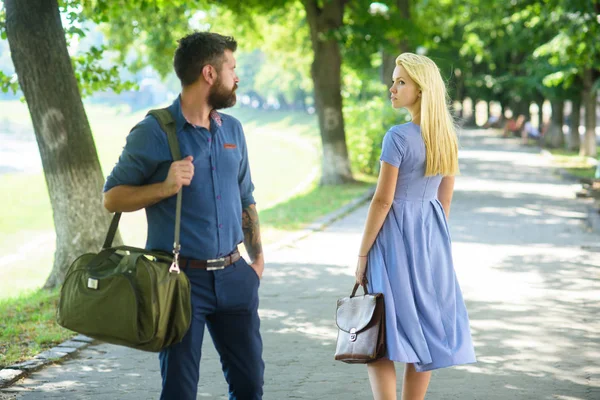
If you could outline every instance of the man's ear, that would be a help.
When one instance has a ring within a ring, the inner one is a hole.
[[[206,82],[212,85],[214,82],[216,78],[216,72],[213,66],[208,64],[202,68],[202,74]]]

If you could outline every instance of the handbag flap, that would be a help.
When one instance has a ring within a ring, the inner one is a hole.
[[[361,331],[368,325],[372,318],[376,307],[377,295],[368,294],[363,296],[347,297],[338,300],[336,316],[336,323],[339,329],[346,332],[350,332],[353,328],[357,334]]]

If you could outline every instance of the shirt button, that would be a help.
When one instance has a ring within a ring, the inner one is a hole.
[[[219,196],[218,194],[217,199],[220,200],[221,198],[220,194]]]
[[[211,142],[212,139],[210,138],[208,138],[208,142]]]
[[[221,224],[219,224],[219,228],[222,228],[224,226]]]
[[[215,169],[216,171],[216,167],[212,167],[213,172]]]

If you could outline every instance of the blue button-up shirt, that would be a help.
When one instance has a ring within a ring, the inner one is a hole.
[[[201,260],[213,259],[229,254],[243,239],[241,220],[242,209],[255,202],[244,133],[240,122],[233,117],[212,111],[210,130],[194,126],[187,122],[182,113],[179,96],[168,109],[174,117],[182,158],[193,155],[194,175],[190,186],[183,186],[181,224],[181,256]],[[129,134],[121,156],[103,187],[105,192],[118,185],[146,185],[165,181],[172,161],[166,134],[162,131],[157,120],[151,116],[146,116]],[[146,208],[148,231],[146,248],[171,252],[173,248],[176,204],[176,196],[172,196]]]

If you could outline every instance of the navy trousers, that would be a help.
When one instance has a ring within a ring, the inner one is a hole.
[[[223,372],[229,387],[229,400],[251,400],[262,399],[263,388],[264,363],[262,359],[262,341],[259,330],[260,324],[258,313],[258,297],[259,277],[244,259],[240,258],[237,262],[221,270],[209,271],[202,269],[184,269],[191,283],[192,305],[192,320],[189,330],[182,341],[165,349],[159,354],[162,382],[161,400],[196,400],[200,374],[200,363],[203,338],[206,325],[220,357]]]

